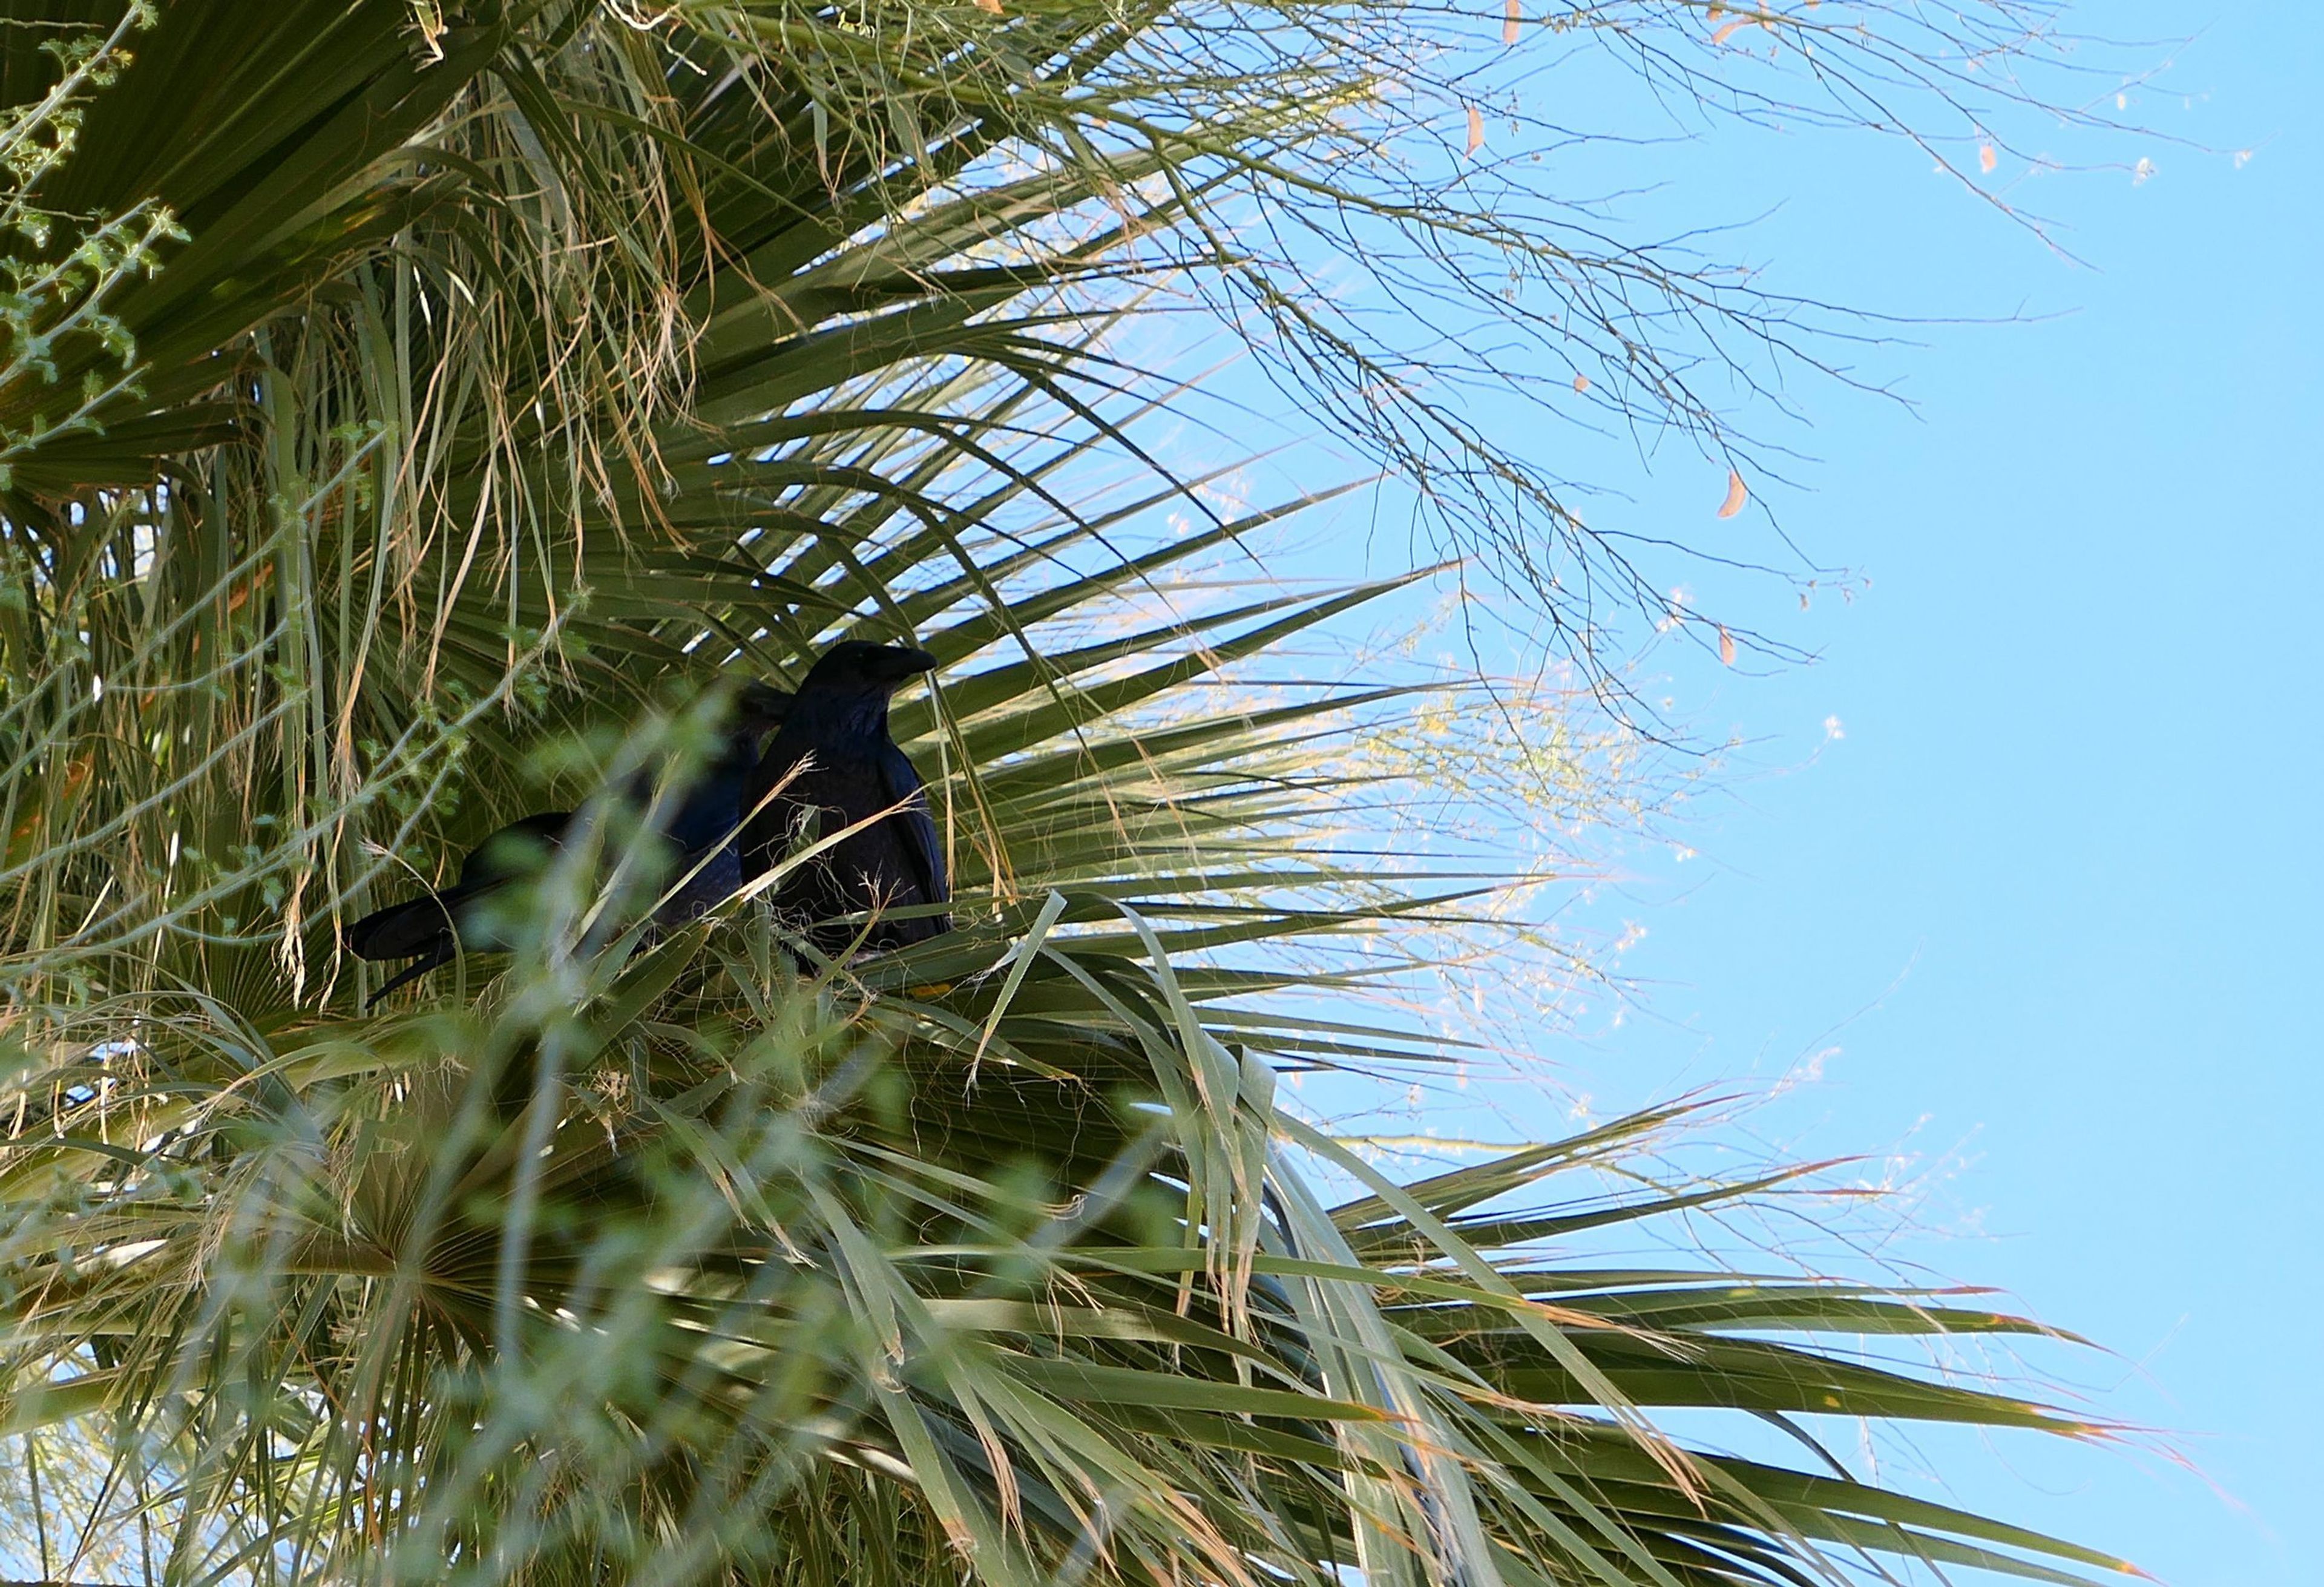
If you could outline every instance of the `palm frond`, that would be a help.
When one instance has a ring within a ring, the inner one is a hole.
[[[42,153],[15,166],[19,304],[0,390],[0,1437],[84,1477],[32,1567],[181,1582],[410,1580],[1083,1582],[1721,1583],[1831,1580],[1849,1558],[1983,1565],[2054,1581],[2115,1564],[2070,1545],[1847,1480],[1695,1448],[1657,1422],[1672,1407],[2095,1431],[2060,1410],[1851,1351],[1858,1337],[2025,1335],[2033,1325],[1937,1295],[1722,1269],[1610,1269],[1584,1237],[1773,1189],[1772,1178],[1514,1207],[1670,1121],[1645,1118],[1411,1186],[1279,1104],[1278,1072],[1433,1063],[1446,1044],[1367,996],[1502,881],[1370,848],[1333,800],[1397,793],[1351,749],[1414,699],[1406,682],[1304,669],[1297,649],[1405,581],[1295,592],[1202,577],[1327,493],[1223,512],[1147,441],[1172,394],[1115,352],[1164,268],[1239,268],[1216,227],[1238,180],[1291,180],[1356,99],[1282,55],[1206,77],[1153,65],[1186,22],[1160,10],[680,5],[647,20],[582,3],[445,7],[184,0],[106,31],[60,6],[58,51],[23,30],[0,37],[0,95]],[[580,853],[541,879],[535,936],[372,1015],[336,927],[516,812],[684,750],[702,687],[735,671],[792,679],[829,639],[858,631],[924,642],[945,665],[895,725],[928,775],[959,893],[946,936],[867,961],[789,951],[753,897],[649,946]]]

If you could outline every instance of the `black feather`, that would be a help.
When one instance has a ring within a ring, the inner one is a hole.
[[[503,952],[515,946],[496,925],[493,903],[522,879],[538,874],[569,835],[576,813],[557,811],[530,816],[492,833],[463,858],[456,883],[376,911],[346,927],[342,938],[350,953],[372,962],[417,958],[373,994],[366,1007],[464,952]],[[659,924],[673,924],[694,918],[732,892],[742,878],[736,839],[745,781],[757,762],[759,743],[781,720],[790,697],[782,691],[752,681],[742,686],[733,699],[724,752],[687,786],[666,796],[658,830],[669,844],[676,870],[695,873],[656,914]],[[650,791],[650,779],[641,778],[622,793],[641,803]]]
[[[950,890],[938,837],[926,806],[922,779],[889,732],[889,705],[898,686],[936,666],[935,658],[917,650],[847,641],[816,660],[745,790],[742,857],[744,877],[763,876],[810,833],[819,841],[844,835],[786,874],[773,899],[777,913],[825,951],[839,951],[862,929],[838,918],[871,912],[865,946],[892,949],[949,931],[949,916],[940,913],[898,918],[896,911],[949,902]]]

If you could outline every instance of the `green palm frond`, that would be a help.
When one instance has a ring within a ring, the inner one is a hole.
[[[678,975],[650,959],[567,1013],[521,992],[476,1011],[310,1028],[226,1056],[198,1017],[153,1005],[144,1043],[26,1075],[22,1094],[63,1099],[19,1140],[8,1174],[16,1348],[42,1342],[51,1371],[19,1382],[7,1415],[19,1430],[107,1406],[173,1440],[164,1505],[201,1569],[298,1539],[364,1556],[383,1527],[421,1576],[440,1569],[448,1536],[551,1575],[583,1545],[626,1578],[669,1580],[712,1518],[718,1569],[772,1569],[746,1532],[899,1502],[992,1578],[1053,1573],[1080,1546],[1127,1575],[1379,1573],[1431,1582],[1480,1569],[1538,1581],[1780,1579],[1824,1544],[1945,1562],[2113,1568],[2101,1555],[1867,1485],[1679,1448],[1650,1430],[1650,1407],[1684,1406],[2094,1431],[2047,1407],[1853,1360],[1816,1342],[1823,1335],[2024,1333],[2030,1324],[1955,1299],[1709,1270],[1607,1269],[1558,1259],[1559,1228],[1668,1217],[1702,1195],[1658,1191],[1513,1221],[1452,1210],[1538,1189],[1667,1119],[1646,1118],[1404,1189],[1273,1106],[1268,1069],[1210,1040],[1166,973],[1050,943],[1038,950],[1109,1020],[1078,1024],[1074,1070],[992,1060],[979,1076],[918,1034],[866,1047],[872,1026],[801,1001],[752,967],[745,952]],[[1271,1137],[1323,1155],[1373,1191],[1327,1211]],[[1009,1047],[1065,1052],[1055,1004],[999,1020]],[[522,1248],[511,1250],[511,1199],[528,1201]]]

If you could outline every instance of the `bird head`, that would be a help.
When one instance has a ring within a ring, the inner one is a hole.
[[[908,679],[934,669],[939,664],[935,657],[918,649],[847,640],[830,648],[817,660],[801,684],[801,693],[874,694],[884,699]]]
[[[788,692],[754,679],[742,682],[733,692],[730,708],[734,727],[740,731],[762,734],[779,726],[787,715],[793,698]]]

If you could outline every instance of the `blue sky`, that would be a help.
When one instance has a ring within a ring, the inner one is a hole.
[[[1633,1016],[1543,1047],[1562,1081],[1604,1112],[1711,1084],[1767,1084],[1818,1052],[1820,1075],[1754,1114],[1754,1130],[1799,1155],[1883,1154],[1922,1191],[1890,1256],[2006,1289],[2020,1306],[2116,1353],[2042,1359],[2107,1415],[2169,1430],[2194,1471],[2159,1458],[1943,1436],[1916,1441],[1959,1500],[2120,1553],[2181,1587],[2324,1583],[2313,1538],[2324,1505],[2317,1254],[2324,1252],[2318,900],[2324,893],[2318,505],[2324,482],[2324,131],[2315,107],[2324,41],[2301,9],[2278,3],[2081,5],[2082,25],[2124,38],[2191,40],[2143,51],[2166,69],[2132,94],[2132,115],[2157,132],[2107,150],[2153,172],[2100,171],[2022,184],[2017,194],[2057,219],[2075,263],[1959,195],[1910,147],[1857,135],[1710,136],[1684,150],[1644,211],[1751,222],[1738,245],[1781,286],[1894,312],[2017,324],[1924,324],[1867,364],[1898,380],[1911,408],[1809,383],[1794,389],[1813,428],[1780,436],[1815,457],[1766,500],[1812,557],[1861,569],[1869,586],[1800,614],[1780,587],[1716,589],[1819,660],[1794,669],[1682,662],[1666,687],[1698,734],[1750,741],[1682,829],[1693,858],[1647,849],[1578,918],[1647,928],[1626,965],[1652,989]],[[1601,515],[1715,544],[1724,472],[1674,448],[1609,480],[1630,496]]]
[[[2324,156],[2314,104],[2324,53],[2311,19],[2282,3],[2081,10],[2109,31],[2199,34],[2139,101],[2150,125],[2254,155],[2248,162],[2156,144],[2153,178],[2072,177],[2039,195],[2090,267],[2071,265],[1950,195],[1912,152],[1860,140],[1813,139],[1757,181],[1785,190],[1749,242],[1774,270],[1852,300],[1935,314],[2059,314],[2010,328],[1928,328],[1895,364],[1916,410],[1815,392],[1804,489],[1776,494],[1783,524],[1817,556],[1864,569],[1872,583],[1854,603],[1824,602],[1783,632],[1821,652],[1816,666],[1749,678],[1685,673],[1673,686],[1700,728],[1753,739],[1727,797],[1693,814],[1694,861],[1651,867],[1608,904],[1649,927],[1628,967],[1655,983],[1649,1013],[1558,1059],[1607,1106],[1738,1075],[1768,1076],[1829,1046],[1821,1083],[1789,1093],[1759,1123],[1806,1154],[1899,1149],[1939,1181],[1912,1253],[1953,1277],[2003,1285],[2035,1314],[2120,1352],[2067,1365],[2111,1414],[2175,1429],[2201,1477],[2153,1460],[1932,1441],[1962,1498],[2123,1553],[2172,1583],[2273,1587],[2324,1582],[2314,1538],[2320,1516],[2324,1204],[2314,1166],[2324,1138],[2319,991],[2324,655],[2311,600],[2323,583]],[[1635,484],[1639,508],[1709,529],[1717,477],[1677,463]]]

